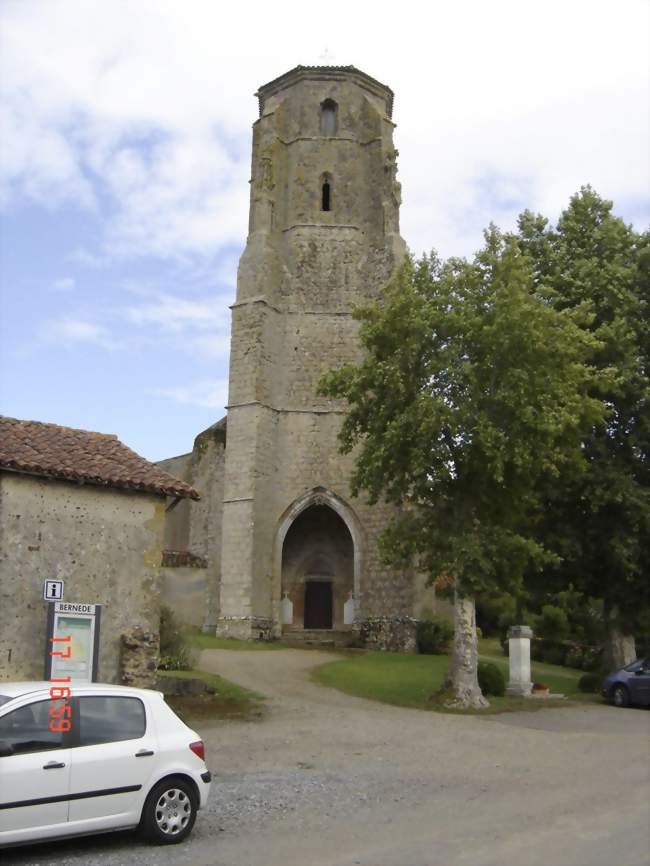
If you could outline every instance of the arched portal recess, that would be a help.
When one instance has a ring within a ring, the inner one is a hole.
[[[344,625],[344,606],[354,592],[355,576],[355,546],[351,533],[342,517],[332,508],[321,502],[308,506],[297,515],[287,530],[282,547],[281,578],[281,597],[290,600],[292,607],[291,622],[285,625],[290,629],[342,629]]]

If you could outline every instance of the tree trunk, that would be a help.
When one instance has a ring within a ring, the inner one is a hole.
[[[610,623],[607,630],[607,635],[605,643],[603,660],[605,668],[609,672],[619,669],[629,664],[636,659],[636,652],[634,635],[624,634],[620,627],[616,624]]]
[[[489,703],[483,695],[479,686],[477,674],[478,656],[475,605],[473,598],[461,597],[455,588],[454,593],[454,650],[444,688],[453,691],[453,697],[445,703],[446,707],[463,709],[488,707]]]
[[[603,656],[603,667],[606,672],[615,671],[634,661],[636,657],[635,639],[622,625],[618,607],[610,604],[606,598],[603,608],[603,617],[606,634]]]

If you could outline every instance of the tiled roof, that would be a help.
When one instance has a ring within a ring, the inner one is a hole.
[[[75,429],[48,423],[21,420],[0,416],[0,469],[4,469],[108,487],[132,489],[156,494],[195,499],[200,498],[196,490],[143,458],[120,442],[115,435]]]

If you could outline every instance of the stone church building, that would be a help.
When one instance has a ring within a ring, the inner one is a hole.
[[[354,456],[339,454],[337,438],[346,405],[318,395],[316,386],[324,372],[360,357],[352,306],[378,299],[407,248],[399,233],[400,188],[393,137],[393,91],[354,67],[297,67],[258,89],[259,117],[253,127],[249,235],[239,264],[236,300],[232,307],[232,332],[227,417],[198,435],[191,453],[160,462],[162,467],[200,491],[201,501],[182,501],[168,513],[165,599],[174,606],[184,600],[186,619],[225,636],[253,638],[355,630],[369,646],[412,647],[415,618],[435,601],[420,576],[386,567],[379,558],[378,537],[392,514],[388,506],[350,498],[349,482]]]

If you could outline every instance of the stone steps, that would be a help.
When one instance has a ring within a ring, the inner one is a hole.
[[[353,644],[356,636],[350,630],[314,629],[296,630],[284,630],[281,639],[283,643],[297,647],[306,646],[335,647],[347,647]]]

